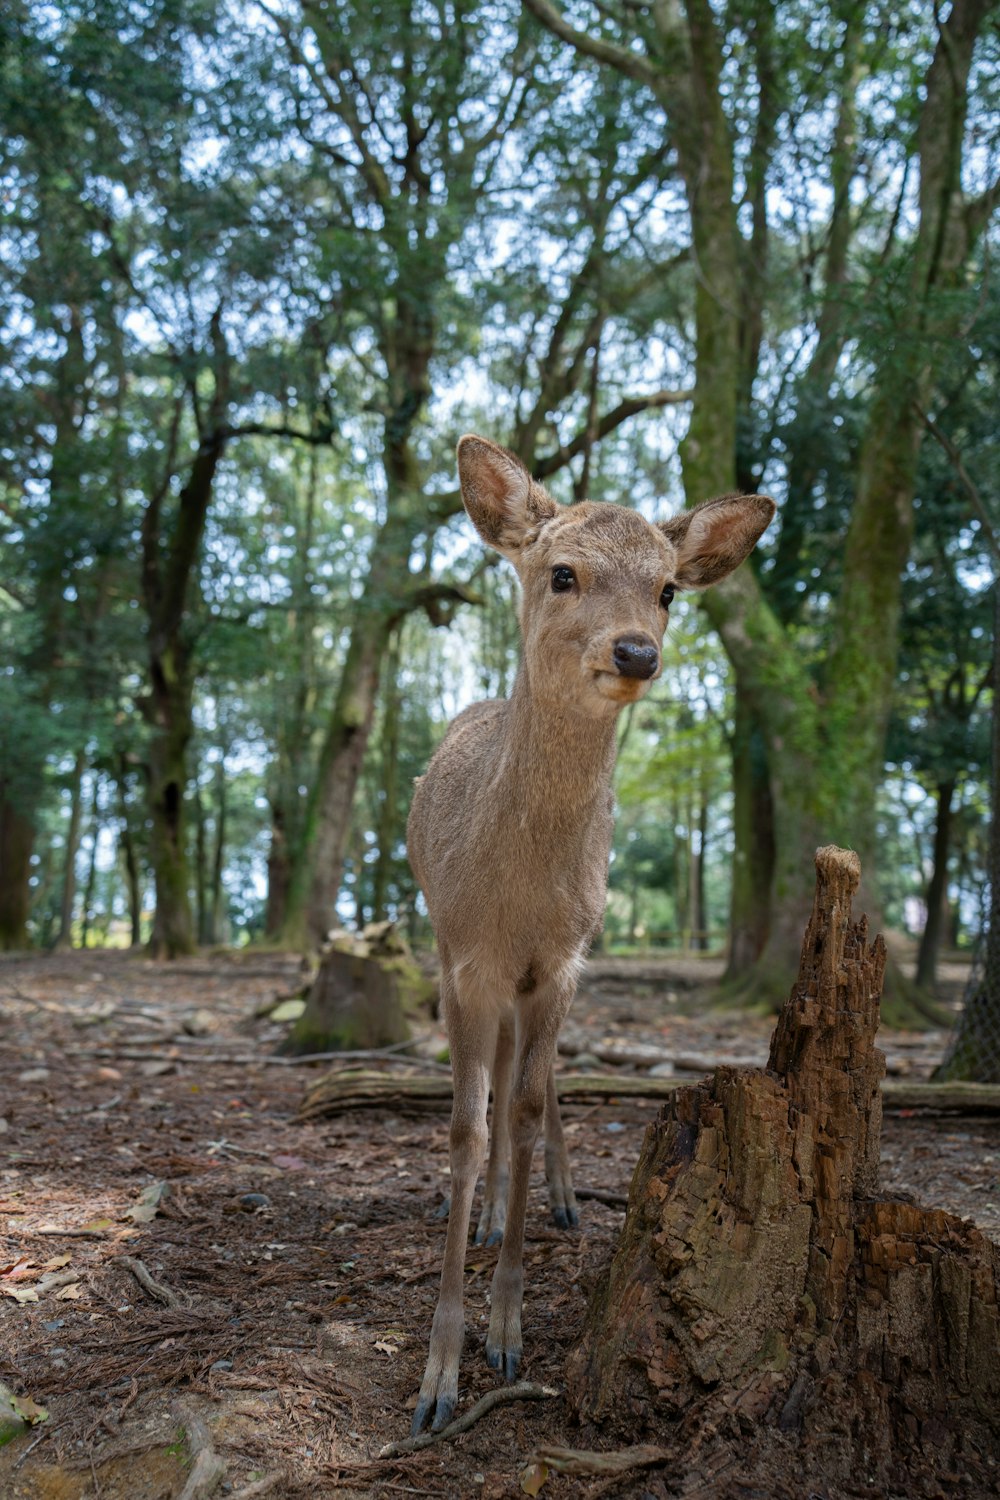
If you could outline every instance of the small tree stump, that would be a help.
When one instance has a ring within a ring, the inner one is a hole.
[[[873,1047],[886,949],[880,937],[869,947],[866,920],[851,921],[851,900],[861,876],[857,855],[830,846],[816,852],[817,888],[796,984],[777,1022],[767,1070],[723,1067],[699,1085],[683,1088],[647,1130],[613,1264],[590,1306],[584,1336],[569,1360],[570,1396],[581,1418],[638,1434],[673,1432],[681,1459],[705,1471],[709,1447],[729,1448],[729,1459],[707,1465],[718,1474],[734,1464],[755,1477],[785,1475],[795,1493],[864,1493],[942,1493],[931,1474],[966,1478],[973,1494],[996,1493],[1000,1447],[1000,1249],[953,1215],[877,1196],[883,1055]]]
[[[425,978],[401,936],[394,931],[391,923],[369,924],[361,935],[338,931],[332,934],[321,956],[319,969],[306,997],[304,1014],[294,1023],[282,1050],[293,1053],[378,1049],[409,1039],[409,1018],[430,1007],[438,990]]]

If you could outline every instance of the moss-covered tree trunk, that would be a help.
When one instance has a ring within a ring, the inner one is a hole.
[[[737,679],[732,743],[734,851],[731,878],[728,961],[724,981],[731,981],[746,973],[760,956],[768,940],[774,857],[774,818],[765,744],[753,711]]]
[[[333,708],[327,724],[317,772],[307,801],[302,839],[294,860],[287,895],[283,937],[293,946],[319,946],[337,921],[336,905],[342,877],[354,799],[375,715],[382,659],[400,605],[390,590],[391,562],[397,551],[383,536],[376,539],[367,594],[359,603]],[[405,575],[405,566],[393,584],[397,592]]]
[[[632,1184],[626,1220],[610,1270],[591,1305],[583,1338],[570,1360],[570,1397],[582,1419],[627,1431],[631,1442],[646,1431],[677,1442],[679,1462],[713,1472],[722,1453],[736,1494],[768,1477],[775,1493],[854,1493],[859,1474],[872,1493],[939,1494],[935,1485],[961,1470],[974,1493],[991,1493],[1000,1452],[1000,1250],[972,1226],[951,1215],[879,1195],[882,1055],[874,1047],[886,950],[880,938],[869,946],[866,921],[850,918],[861,870],[855,854],[831,847],[818,851],[816,892],[795,986],[778,1019],[767,1069],[721,1068],[699,1085],[683,1089],[648,1129]]]
[[[150,859],[155,879],[156,906],[149,948],[155,957],[174,958],[194,951],[195,937],[191,904],[191,872],[187,846],[187,815],[185,800],[188,776],[187,750],[193,731],[191,712],[192,680],[184,650],[159,652],[154,649],[151,656],[151,692],[142,705],[153,730],[149,740],[147,790],[149,821]]]

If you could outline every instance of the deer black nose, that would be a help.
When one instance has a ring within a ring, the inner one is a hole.
[[[614,663],[621,675],[642,679],[648,679],[656,673],[659,663],[658,649],[646,637],[625,637],[616,641],[613,650]]]

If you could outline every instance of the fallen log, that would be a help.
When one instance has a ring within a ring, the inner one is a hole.
[[[307,1090],[298,1111],[299,1119],[322,1118],[361,1109],[380,1109],[400,1113],[448,1113],[452,1099],[452,1079],[447,1074],[399,1076],[369,1071],[342,1070],[325,1075]],[[682,1080],[666,1078],[652,1079],[634,1075],[557,1074],[557,1090],[561,1101],[585,1103],[617,1098],[662,1099],[670,1096]]]
[[[874,1046],[886,952],[880,937],[868,945],[866,922],[852,922],[849,908],[861,874],[857,856],[829,847],[817,853],[817,889],[796,984],[778,1020],[766,1069],[721,1067],[699,1084],[682,1087],[649,1126],[632,1182],[627,1214],[610,1267],[601,1275],[568,1370],[568,1398],[578,1417],[608,1435],[667,1440],[690,1473],[719,1470],[728,1476],[721,1494],[818,1492],[831,1497],[859,1493],[939,1496],[959,1478],[963,1495],[994,1494],[1000,1451],[1000,1248],[953,1215],[894,1200],[878,1191],[883,1058]]]
[[[450,1074],[402,1076],[369,1070],[344,1069],[325,1074],[309,1087],[299,1107],[299,1119],[324,1118],[363,1109],[376,1109],[405,1114],[448,1113],[453,1098]],[[1000,1115],[1000,1086],[971,1084],[933,1084],[886,1080],[880,1086],[885,1109],[990,1116]],[[559,1100],[571,1103],[599,1102],[616,1098],[661,1101],[673,1100],[679,1087],[691,1085],[690,1077],[654,1077],[631,1074],[557,1074]],[[287,1061],[267,1058],[258,1061]]]

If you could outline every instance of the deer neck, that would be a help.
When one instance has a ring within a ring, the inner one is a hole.
[[[596,719],[573,709],[570,705],[533,693],[529,668],[522,662],[509,700],[502,765],[516,783],[522,818],[536,817],[550,825],[568,822],[578,827],[597,802],[605,807],[616,755],[616,714]]]

